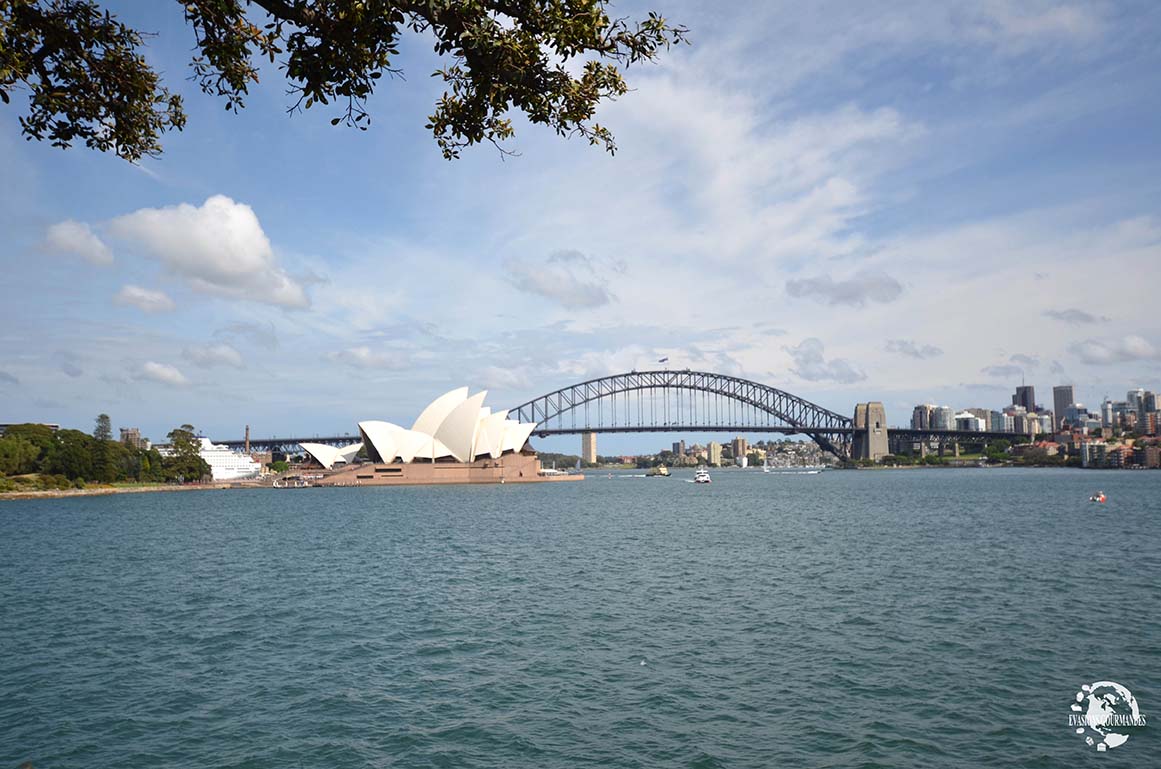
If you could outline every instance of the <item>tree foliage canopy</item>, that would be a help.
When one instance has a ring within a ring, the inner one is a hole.
[[[66,480],[109,483],[121,481],[153,482],[179,480],[192,481],[211,475],[210,468],[200,456],[199,445],[193,428],[186,424],[170,433],[171,441],[176,437],[174,456],[164,457],[155,449],[142,449],[130,447],[113,440],[68,429],[54,431],[46,425],[36,424],[10,425],[0,439],[0,478],[38,473]]]
[[[462,148],[485,141],[498,145],[514,134],[509,111],[521,110],[531,122],[546,125],[562,136],[578,135],[615,152],[613,133],[594,121],[598,104],[628,92],[622,70],[633,63],[652,60],[670,46],[687,41],[687,30],[654,13],[637,22],[607,14],[608,0],[177,0],[196,37],[192,76],[203,92],[223,98],[227,110],[241,109],[250,87],[259,81],[261,59],[279,65],[289,84],[293,111],[324,104],[339,111],[331,122],[365,129],[371,120],[365,104],[383,77],[401,74],[395,64],[400,38],[407,33],[428,36],[445,65],[434,73],[447,85],[427,123],[445,158],[457,158]],[[186,118],[181,97],[168,91],[143,55],[143,34],[122,23],[96,0],[0,0],[0,102],[11,103],[14,90],[28,90],[29,107],[19,121],[25,136],[66,148],[76,142],[132,160],[161,154],[160,134],[185,127]]]
[[[167,436],[170,442],[171,454],[165,458],[165,465],[166,471],[171,477],[175,477],[185,481],[194,481],[211,475],[211,470],[209,466],[200,456],[200,442],[197,437],[195,428],[187,423],[173,429]]]
[[[100,441],[112,441],[112,429],[110,417],[106,414],[102,413],[97,416],[95,420],[95,425],[93,433],[93,437]]]

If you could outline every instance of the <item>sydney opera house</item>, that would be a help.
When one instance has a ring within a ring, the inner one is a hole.
[[[425,408],[410,428],[383,421],[364,421],[357,424],[362,441],[345,447],[336,447],[302,442],[301,447],[322,470],[318,485],[372,485],[524,482],[559,479],[566,476],[543,475],[536,454],[527,443],[536,424],[509,419],[507,411],[493,411],[483,405],[486,391],[470,396],[468,387],[461,387],[442,395]]]

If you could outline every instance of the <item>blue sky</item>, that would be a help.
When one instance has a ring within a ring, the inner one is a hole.
[[[125,21],[152,32],[148,56],[187,102],[188,127],[164,138],[165,154],[138,167],[80,148],[64,151],[22,140],[13,106],[0,106],[0,260],[0,422],[37,419],[88,429],[99,411],[158,440],[174,425],[190,421],[212,437],[236,437],[248,422],[256,434],[353,432],[357,419],[380,418],[408,424],[429,399],[462,383],[490,389],[489,403],[502,408],[584,378],[649,366],[656,361],[747,376],[847,413],[858,400],[883,399],[891,422],[905,423],[914,402],[996,407],[1024,377],[1048,404],[1052,384],[1073,383],[1088,405],[1136,386],[1161,390],[1161,186],[1160,7],[1148,2],[706,3],[663,0],[613,6],[636,16],[652,8],[689,27],[694,44],[628,73],[633,91],[598,115],[618,136],[616,156],[518,121],[512,159],[480,146],[446,162],[423,125],[441,91],[428,39],[407,38],[399,62],[407,78],[384,83],[369,105],[375,122],[367,133],[332,126],[326,108],[287,116],[284,83],[272,68],[237,116],[186,80],[193,39],[176,3],[109,2]],[[602,437],[601,453],[667,446],[671,436]],[[547,447],[576,451],[572,438]]]

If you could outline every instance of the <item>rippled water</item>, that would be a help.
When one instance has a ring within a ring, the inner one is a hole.
[[[1161,709],[1161,473],[993,470],[924,470],[783,475],[721,470],[708,488],[673,479],[591,477],[582,483],[492,487],[275,490],[133,495],[0,504],[0,768],[31,760],[38,769],[58,767],[851,767],[1161,765],[1161,726],[1139,729],[1125,746],[1099,756],[1067,728],[1068,707],[1080,684],[1110,678],[1132,689],[1147,717]],[[1099,484],[1111,497],[1103,507],[1086,502]]]

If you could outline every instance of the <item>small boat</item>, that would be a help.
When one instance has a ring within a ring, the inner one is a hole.
[[[274,480],[272,486],[274,488],[284,489],[289,488],[308,488],[311,484],[304,478],[296,476],[289,476],[284,478]]]
[[[712,482],[708,471],[704,468],[698,468],[694,476],[693,482],[695,483],[708,484]]]
[[[646,477],[669,477],[670,475],[668,468],[664,465],[659,465],[652,468],[646,473]]]
[[[1107,502],[1107,497],[1103,491],[1099,491],[1094,495],[1090,496],[1090,502],[1103,503]]]

